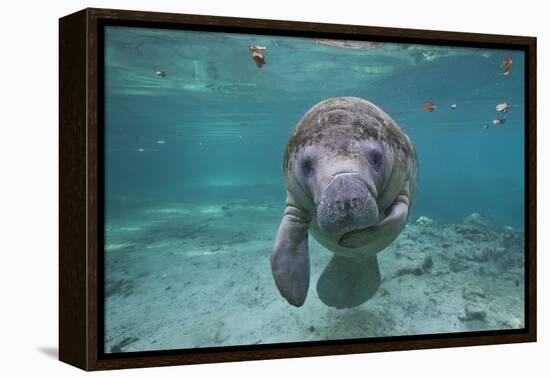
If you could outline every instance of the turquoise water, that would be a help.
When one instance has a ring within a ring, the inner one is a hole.
[[[399,299],[392,300],[397,312],[389,319],[377,317],[376,302],[362,306],[360,310],[339,311],[321,307],[314,292],[315,266],[307,306],[297,311],[283,301],[273,284],[269,266],[269,255],[284,206],[285,194],[282,167],[284,149],[294,125],[311,106],[328,97],[353,96],[370,100],[390,115],[410,137],[418,153],[419,173],[416,201],[405,232],[412,236],[420,226],[414,223],[421,215],[434,221],[437,233],[450,233],[444,225],[462,225],[468,216],[478,212],[487,222],[483,234],[501,236],[511,233],[519,242],[490,248],[511,248],[521,257],[524,220],[524,59],[522,51],[386,43],[369,49],[340,48],[319,43],[315,39],[108,26],[105,34],[106,274],[106,351],[116,352],[330,339],[507,328],[489,317],[471,325],[454,316],[433,314],[434,319],[450,317],[453,323],[427,322],[400,330]],[[495,262],[472,261],[472,267],[448,275],[466,275],[481,288],[488,273],[510,272]],[[250,55],[249,45],[266,46],[264,67],[258,68]],[[503,116],[494,108],[503,101],[512,104],[503,127],[493,126],[492,119]],[[331,254],[312,241],[312,256],[316,251],[320,271]],[[438,307],[463,309],[461,292],[444,307],[437,297]],[[523,319],[523,299],[511,305],[515,319]],[[509,56],[514,61],[509,75],[503,75],[502,60]],[[424,102],[436,103],[435,112],[423,111]],[[249,330],[242,325],[243,312],[248,316]],[[519,262],[515,276],[521,278],[523,268]],[[364,319],[375,320],[364,329]],[[489,294],[480,303],[489,304]]]

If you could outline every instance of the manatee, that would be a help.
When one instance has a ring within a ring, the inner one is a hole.
[[[354,97],[336,97],[319,102],[306,112],[293,130],[285,150],[284,163],[284,175],[287,192],[286,203],[271,255],[271,266],[274,279],[279,292],[291,304],[299,308],[305,302],[310,282],[308,239],[309,234],[334,254],[317,282],[317,294],[326,305],[338,308],[347,308],[361,305],[375,294],[381,283],[377,254],[389,245],[400,234],[406,223],[415,198],[418,167],[416,151],[409,138],[391,117],[369,101]]]

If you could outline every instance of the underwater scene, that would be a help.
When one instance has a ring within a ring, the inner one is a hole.
[[[106,26],[104,40],[105,229],[104,234],[104,352],[114,353],[499,330],[524,329],[525,315],[525,164],[524,51],[181,30]]]

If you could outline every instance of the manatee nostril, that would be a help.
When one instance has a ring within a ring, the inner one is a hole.
[[[345,209],[345,205],[342,201],[338,200],[336,202],[335,200],[335,205],[336,209],[340,211],[344,211]]]
[[[353,209],[358,208],[360,204],[360,200],[356,197],[355,197],[350,200],[350,207]]]

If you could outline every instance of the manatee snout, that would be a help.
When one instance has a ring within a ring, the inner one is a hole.
[[[376,202],[365,183],[359,179],[357,175],[345,173],[335,175],[322,192],[317,208],[317,220],[321,231],[331,234],[336,233],[342,233],[361,228],[365,228],[376,223],[378,219],[378,207]]]

